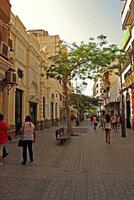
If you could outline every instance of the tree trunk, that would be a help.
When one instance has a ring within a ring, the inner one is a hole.
[[[68,81],[67,80],[63,80],[65,95],[65,105],[67,117],[67,131],[68,135],[71,135],[69,136],[73,135],[73,132],[71,120],[71,114],[69,106],[69,99],[67,98],[69,98],[68,94],[68,90],[67,85]]]
[[[82,120],[82,110],[80,110],[80,123]]]
[[[80,122],[83,121],[83,109],[81,109],[80,112]]]

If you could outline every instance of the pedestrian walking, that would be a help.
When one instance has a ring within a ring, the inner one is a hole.
[[[106,141],[109,145],[111,142],[111,116],[108,114],[106,114],[105,128],[106,140]]]
[[[100,123],[99,128],[102,128],[100,129],[104,130],[104,123],[105,121],[103,116],[100,116],[99,123]]]
[[[3,154],[2,158],[5,158],[9,153],[6,143],[3,148]],[[8,142],[12,143],[12,139],[10,135],[8,133]]]
[[[35,143],[35,136],[36,136],[35,132],[35,128],[34,124],[33,124],[30,116],[28,114],[25,119],[25,121],[21,129],[21,133],[23,142],[22,148],[23,148],[22,154],[23,158],[22,165],[26,165],[27,159],[27,148],[28,146],[29,154],[30,162],[33,162],[33,151],[32,146],[34,141]]]
[[[94,122],[93,116],[92,114],[89,118],[90,124],[90,126],[93,126]]]
[[[0,166],[4,164],[3,159],[3,149],[6,143],[8,143],[8,125],[7,121],[4,120],[4,115],[0,113]]]
[[[120,129],[120,122],[121,124],[120,120],[120,116],[118,114],[117,119],[117,130]]]
[[[2,159],[3,158],[5,158],[9,153],[7,148],[4,144],[3,151]]]
[[[116,131],[117,133],[117,116],[115,114],[111,119],[112,127],[115,133]]]
[[[76,122],[76,126],[79,126],[80,125],[78,117],[76,117],[75,122]]]
[[[94,114],[93,120],[94,130],[96,130],[98,124],[97,119],[97,118]]]

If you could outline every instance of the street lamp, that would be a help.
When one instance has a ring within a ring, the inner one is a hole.
[[[119,74],[120,78],[120,89],[121,101],[120,99],[121,105],[121,135],[122,137],[126,137],[126,131],[125,118],[125,114],[124,109],[125,111],[124,102],[123,88],[122,77],[122,71],[121,62],[116,63],[118,64],[114,64],[109,68],[112,69],[118,69]]]

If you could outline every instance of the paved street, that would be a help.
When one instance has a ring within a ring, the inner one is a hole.
[[[94,131],[88,130],[85,123],[81,125],[84,128],[78,128],[74,130],[80,132],[78,136],[72,137],[63,145],[57,145],[53,131],[43,132],[38,133],[36,144],[34,145],[35,161],[33,164],[28,163],[25,167],[21,165],[21,149],[17,147],[17,142],[8,145],[10,153],[8,157],[5,161],[5,165],[0,167],[0,199],[3,200],[134,200],[134,132],[129,133],[126,138],[122,138],[119,133],[113,133],[112,142],[111,144],[105,143],[105,139],[103,131],[99,130]]]

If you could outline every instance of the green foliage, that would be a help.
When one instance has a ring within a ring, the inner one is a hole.
[[[49,60],[52,61],[48,64],[47,75],[47,76],[52,78],[59,79],[65,79],[69,80],[73,79],[77,76],[81,79],[85,79],[87,78],[96,80],[103,73],[107,71],[110,64],[112,61],[117,60],[123,61],[124,59],[124,53],[120,50],[119,50],[117,46],[113,44],[108,46],[106,38],[106,36],[102,35],[101,35],[97,37],[96,41],[95,38],[90,38],[88,42],[86,43],[82,42],[78,45],[75,43],[69,46],[68,45],[69,49],[68,54],[64,49],[64,48],[61,43],[59,46],[59,51],[55,56],[51,56]]]
[[[75,108],[76,108],[80,111],[87,111],[91,109],[95,109],[93,108],[97,107],[101,105],[101,100],[99,98],[91,97],[87,96],[83,94],[78,94],[72,93],[70,96],[70,105],[71,105]]]

